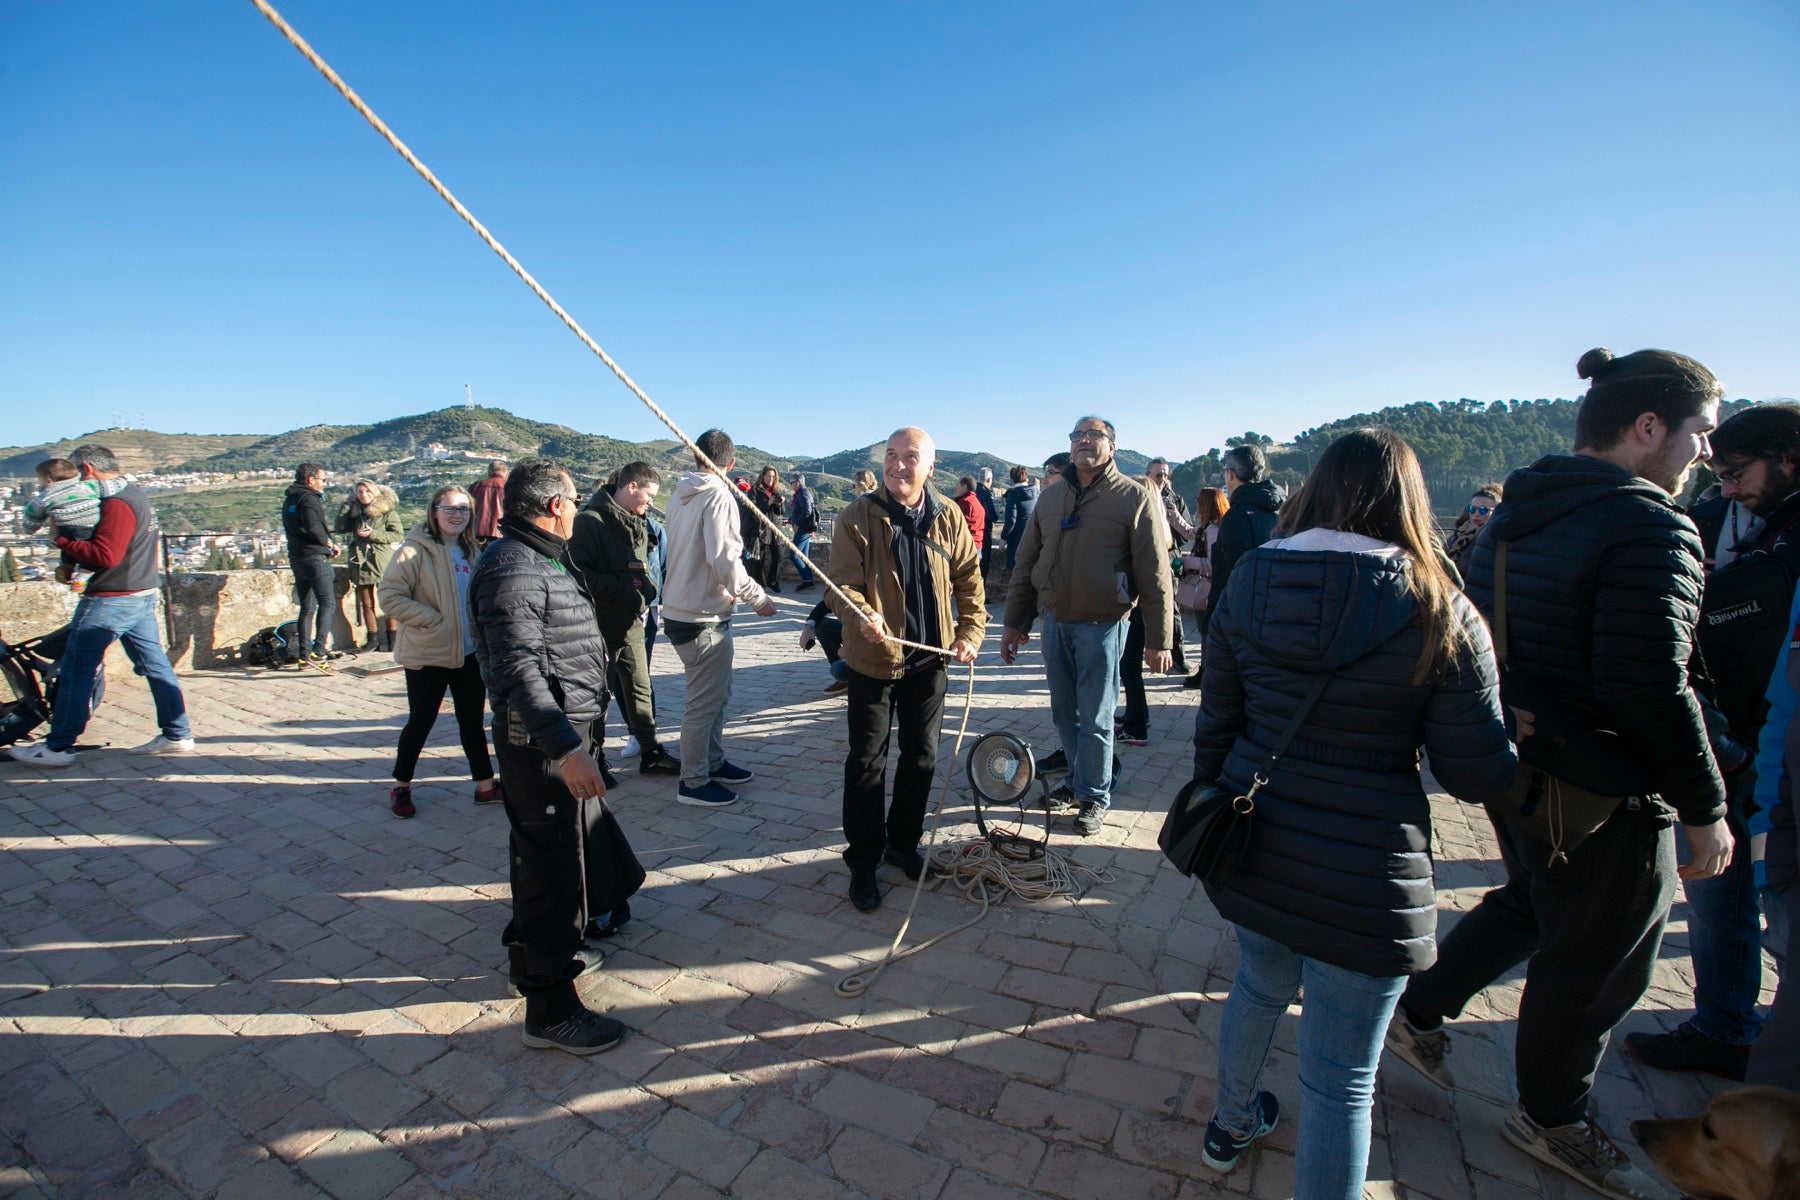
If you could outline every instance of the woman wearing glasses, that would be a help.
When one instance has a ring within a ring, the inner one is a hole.
[[[434,493],[424,521],[410,531],[380,579],[380,605],[400,626],[393,657],[404,668],[409,715],[399,737],[389,800],[392,814],[402,819],[416,815],[410,787],[419,755],[436,721],[446,690],[450,692],[462,745],[476,789],[476,803],[497,803],[503,798],[489,752],[483,722],[485,695],[466,615],[467,588],[480,552],[473,531],[471,495],[462,486],[451,484]]]
[[[1502,485],[1491,482],[1474,492],[1463,513],[1459,515],[1451,532],[1446,538],[1445,551],[1461,576],[1466,578],[1469,558],[1478,536],[1502,498]]]

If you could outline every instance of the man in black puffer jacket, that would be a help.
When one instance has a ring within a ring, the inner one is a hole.
[[[1268,478],[1268,461],[1261,447],[1244,445],[1228,449],[1223,458],[1226,491],[1230,506],[1219,524],[1219,534],[1211,552],[1211,595],[1223,597],[1232,571],[1242,556],[1268,541],[1276,526],[1280,507],[1286,498],[1285,490]]]
[[[1438,963],[1410,980],[1388,1034],[1388,1047],[1442,1086],[1452,1086],[1442,1023],[1498,977],[1529,960],[1517,1028],[1516,1068],[1519,1105],[1502,1127],[1512,1143],[1608,1196],[1662,1195],[1588,1117],[1589,1092],[1611,1030],[1644,995],[1656,962],[1677,874],[1672,821],[1679,819],[1693,854],[1682,879],[1710,878],[1723,868],[1732,848],[1722,816],[1725,795],[1690,679],[1702,579],[1699,538],[1673,501],[1693,465],[1707,458],[1721,390],[1708,370],[1685,356],[1647,349],[1616,360],[1608,351],[1589,351],[1577,369],[1593,383],[1578,412],[1574,456],[1549,455],[1507,479],[1504,501],[1474,548],[1467,593],[1493,621],[1497,544],[1506,542],[1507,630],[1503,701],[1524,710],[1522,687],[1589,715],[1596,729],[1616,731],[1642,776],[1609,819],[1553,866],[1552,849],[1500,806],[1489,806],[1509,882],[1487,894],[1441,943]],[[1551,734],[1540,708],[1538,729],[1521,740],[1521,758],[1539,769]]]
[[[515,465],[505,484],[501,537],[484,551],[468,588],[471,635],[493,711],[493,736],[504,782],[510,837],[513,917],[503,935],[513,984],[526,1000],[524,1043],[586,1054],[608,1049],[623,1037],[623,1024],[585,1009],[573,982],[587,964],[580,955],[589,917],[612,912],[642,881],[642,872],[600,801],[606,791],[593,751],[607,704],[606,649],[592,606],[567,561],[567,541],[579,508],[569,473],[551,459],[529,458]]]

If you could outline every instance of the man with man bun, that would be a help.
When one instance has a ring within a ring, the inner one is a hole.
[[[1690,676],[1702,588],[1701,545],[1675,501],[1693,467],[1707,458],[1722,389],[1708,369],[1687,356],[1647,349],[1621,357],[1594,349],[1581,357],[1577,372],[1593,382],[1577,413],[1574,455],[1549,455],[1510,475],[1502,505],[1474,546],[1466,588],[1504,645],[1501,697],[1519,720],[1520,767],[1539,803],[1560,804],[1558,780],[1605,755],[1618,777],[1579,785],[1619,800],[1603,823],[1577,845],[1554,844],[1523,821],[1523,804],[1488,806],[1507,876],[1440,941],[1437,964],[1410,978],[1388,1032],[1386,1046],[1440,1087],[1454,1088],[1445,1023],[1476,995],[1523,961],[1527,976],[1518,1012],[1515,1064],[1518,1103],[1501,1128],[1512,1144],[1604,1195],[1632,1199],[1668,1196],[1600,1127],[1589,1106],[1593,1082],[1612,1030],[1642,998],[1653,975],[1676,881],[1715,877],[1730,858],[1733,840],[1723,820],[1725,793]],[[1677,871],[1673,825],[1680,822],[1692,859]],[[1558,752],[1574,738],[1586,748],[1579,763]],[[1496,597],[1503,586],[1506,612],[1497,612]]]

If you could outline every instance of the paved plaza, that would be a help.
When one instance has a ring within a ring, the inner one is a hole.
[[[1082,842],[1061,822],[1057,847],[1109,877],[1078,900],[997,905],[979,925],[887,970],[860,1001],[834,994],[843,972],[881,956],[904,913],[912,885],[885,867],[886,906],[864,915],[848,904],[838,825],[845,728],[820,655],[796,647],[810,599],[783,596],[776,618],[741,617],[727,750],[758,774],[736,806],[715,812],[677,806],[674,780],[640,778],[625,764],[610,800],[650,873],[630,925],[580,990],[633,1031],[618,1049],[589,1059],[521,1046],[520,1008],[503,975],[500,931],[508,915],[504,813],[474,806],[447,711],[420,766],[416,820],[392,819],[384,793],[405,699],[399,672],[208,672],[185,677],[200,753],[176,760],[120,753],[154,733],[143,681],[118,670],[77,765],[60,773],[0,762],[0,1196],[247,1199],[597,1196],[697,1200],[701,1197],[1142,1200],[1149,1197],[1290,1196],[1294,1128],[1286,1121],[1229,1177],[1199,1166],[1199,1144],[1213,1098],[1218,1020],[1235,962],[1234,942],[1200,891],[1162,863],[1154,842],[1166,801],[1187,777],[1194,694],[1174,676],[1151,682],[1152,745],[1125,749],[1123,781],[1105,834]],[[1388,1057],[1377,1094],[1370,1195],[1452,1200],[1590,1196],[1505,1144],[1516,977],[1452,1024],[1459,1091],[1443,1093]],[[1010,729],[1042,749],[1055,747],[1035,643],[1012,669],[998,665],[996,627],[978,665],[970,735]],[[1474,904],[1500,871],[1483,814],[1440,795],[1433,806],[1444,919]],[[1604,1123],[1621,1139],[1631,1117],[1693,1113],[1722,1083],[1643,1070],[1613,1050],[1596,1090]],[[1626,1028],[1672,1028],[1691,1003],[1683,908],[1678,904],[1655,988]],[[947,888],[919,898],[914,940],[960,925],[977,910]],[[672,744],[683,698],[678,662],[663,643],[654,652],[659,707]],[[1276,1041],[1271,1086],[1291,1112],[1298,1104],[1292,1022]],[[972,834],[968,791],[958,763],[939,839]],[[945,759],[962,705],[959,677],[946,713]]]

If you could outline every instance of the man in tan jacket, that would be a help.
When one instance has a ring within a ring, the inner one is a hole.
[[[1112,789],[1112,715],[1119,689],[1119,666],[1133,605],[1143,605],[1146,669],[1159,675],[1170,669],[1173,613],[1168,526],[1158,497],[1117,470],[1114,426],[1097,416],[1079,419],[1070,435],[1071,457],[1060,487],[1044,487],[1018,548],[1006,606],[1001,656],[1010,665],[1041,611],[1043,618],[1043,652],[1054,720],[1071,773],[1068,790],[1079,805],[1075,828],[1084,837],[1101,830]]]
[[[971,663],[983,636],[985,595],[976,548],[962,511],[928,486],[937,454],[931,437],[919,428],[900,428],[887,440],[882,487],[853,501],[835,520],[828,575],[855,604],[827,597],[846,628],[841,653],[848,666],[848,735],[843,813],[851,901],[863,912],[882,903],[875,870],[884,861],[917,881],[925,867],[918,848],[935,764],[948,677],[943,653],[897,645],[888,636],[945,650],[956,663]],[[890,808],[883,814],[890,732],[897,718],[901,751]]]

